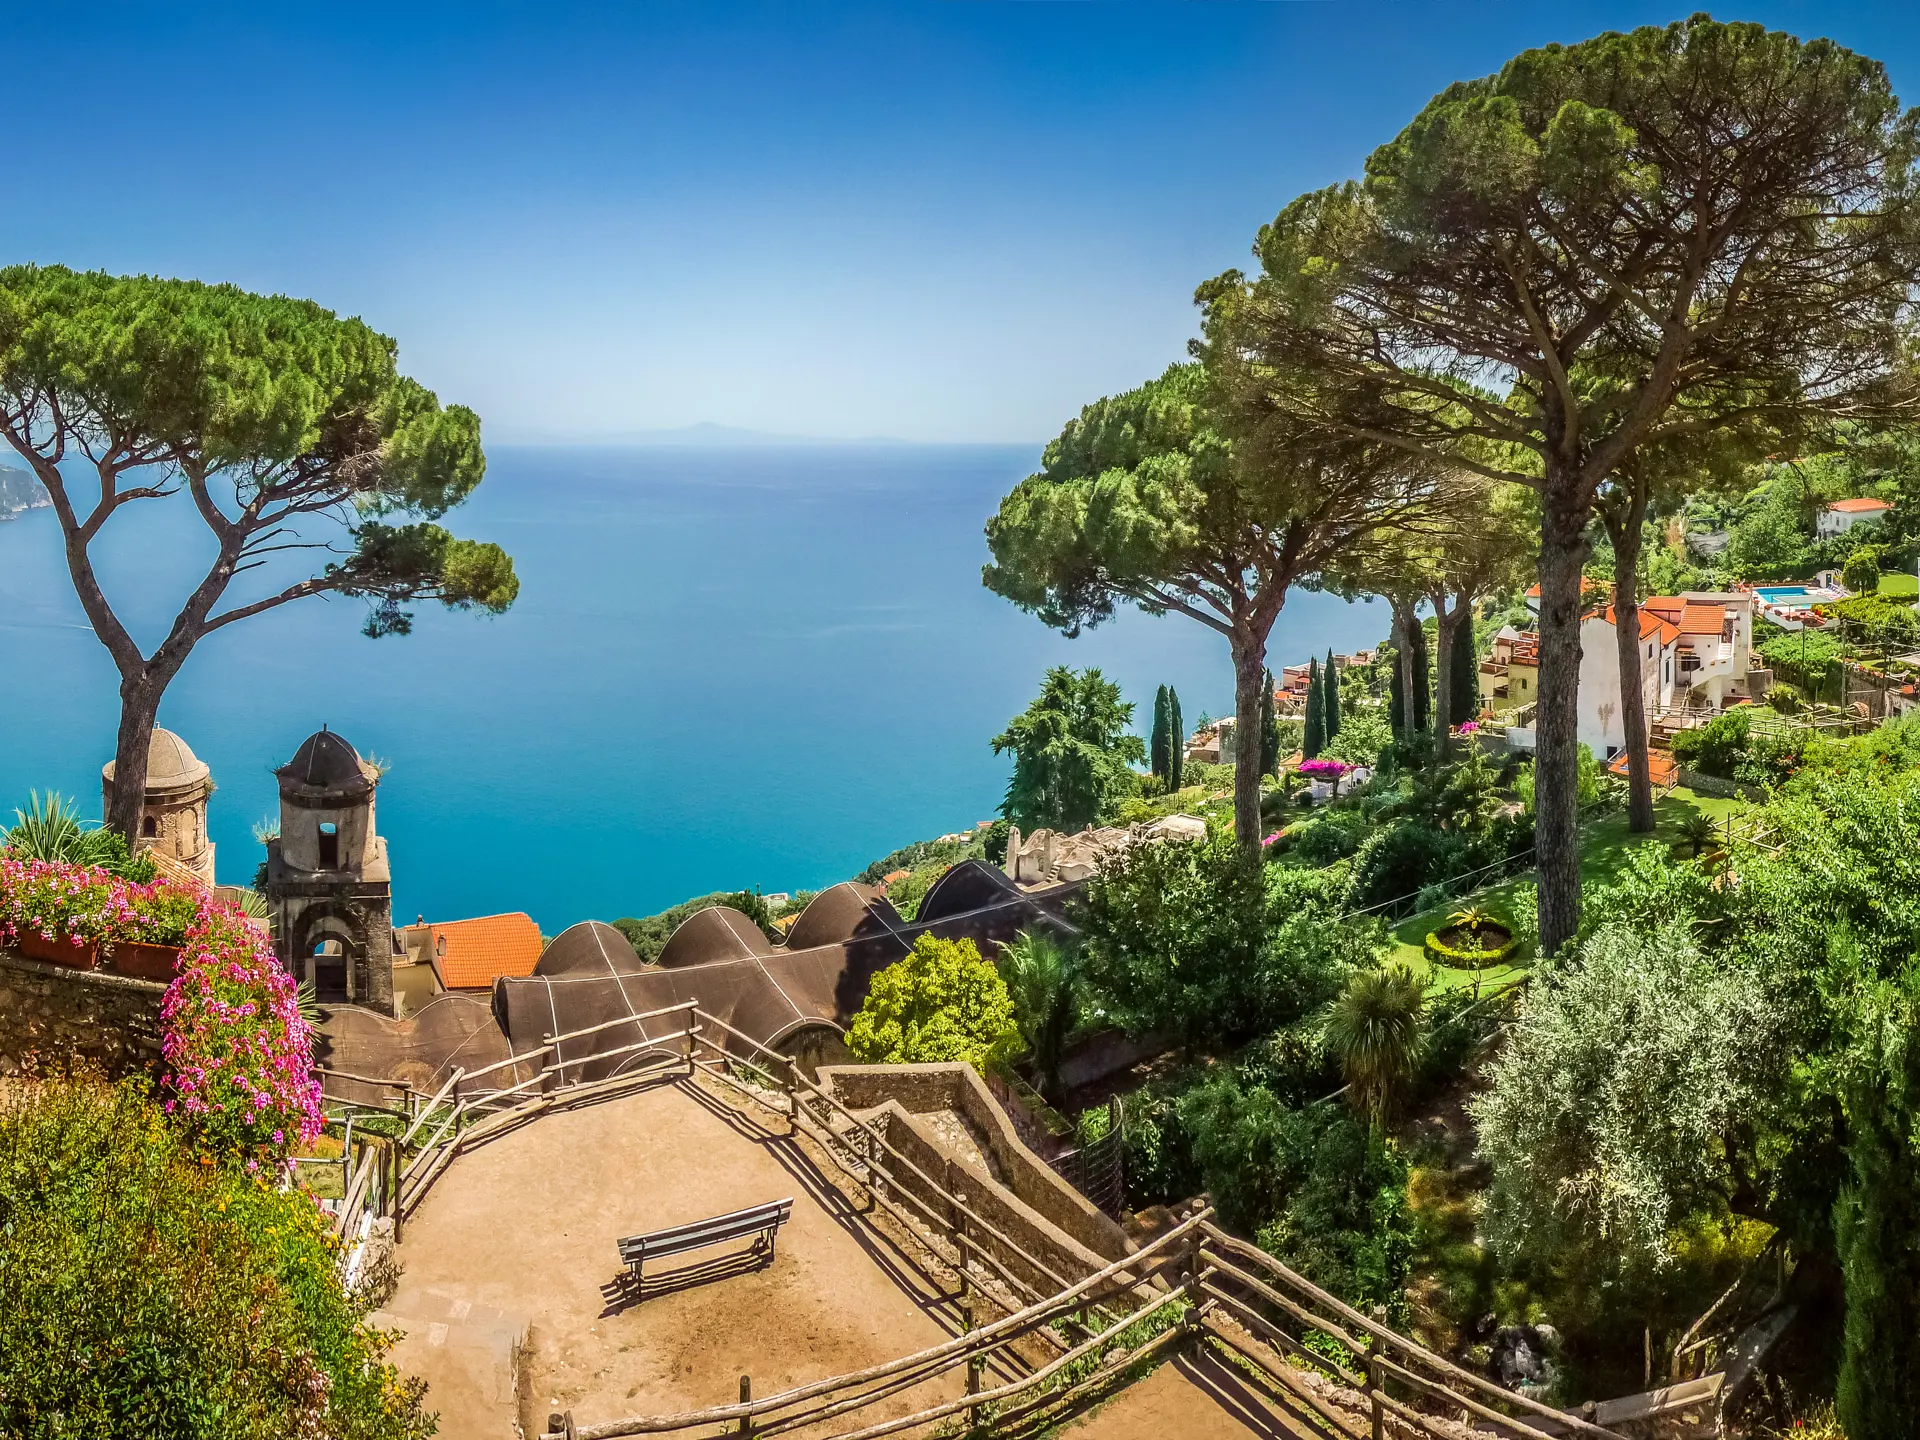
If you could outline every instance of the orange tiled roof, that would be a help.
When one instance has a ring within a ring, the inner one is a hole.
[[[1831,511],[1846,513],[1871,513],[1891,509],[1890,503],[1881,500],[1866,498],[1841,499],[1825,507]]]
[[[1677,777],[1678,765],[1673,756],[1665,751],[1650,749],[1648,753],[1649,779],[1654,786],[1665,786]],[[1607,767],[1609,772],[1623,777],[1628,774],[1628,754],[1623,750]]]
[[[1719,604],[1689,603],[1685,605],[1678,629],[1683,634],[1722,634],[1725,623],[1725,607]]]
[[[1644,639],[1652,638],[1657,634],[1663,647],[1672,643],[1681,632],[1675,624],[1654,610],[1642,606],[1638,613],[1640,637]],[[1602,612],[1598,612],[1608,625],[1617,625],[1616,610],[1610,606]]]
[[[535,922],[523,911],[434,924],[429,927],[429,955],[444,987],[451,990],[488,988],[499,975],[517,979],[530,975],[542,951],[541,935]]]

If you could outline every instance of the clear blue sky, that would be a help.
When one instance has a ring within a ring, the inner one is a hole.
[[[494,440],[682,426],[702,420],[788,433],[942,440],[1040,440],[1094,395],[1136,383],[1183,353],[1195,282],[1244,260],[1254,228],[1298,192],[1357,172],[1364,156],[1449,80],[1486,73],[1523,46],[1681,16],[1687,6],[1576,3],[732,4],[372,6],[11,6],[8,20],[7,175],[0,196],[0,255],[189,276],[307,295],[396,336],[405,367],[444,395],[479,408]],[[1885,61],[1906,98],[1920,101],[1920,31],[1908,6],[1774,3],[1721,11],[1839,40]]]

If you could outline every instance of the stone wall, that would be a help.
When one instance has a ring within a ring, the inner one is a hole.
[[[85,971],[31,960],[0,949],[0,1075],[21,1074],[32,1054],[43,1063],[61,1064],[78,1057],[98,1065],[113,1079],[137,1071],[157,1071],[161,1060],[161,1003],[166,987],[160,983],[98,971]]]
[[[876,1111],[887,1140],[938,1180],[944,1172],[950,1185],[958,1185],[967,1202],[1058,1275],[1077,1278],[1132,1250],[1124,1231],[1056,1173],[1022,1141],[978,1074],[968,1064],[822,1066],[818,1083],[851,1111]],[[978,1174],[913,1117],[943,1110],[959,1113],[988,1152],[999,1180]],[[1041,1291],[1053,1285],[1049,1277],[1028,1275]],[[1026,1268],[1012,1255],[1001,1256],[1017,1270]]]

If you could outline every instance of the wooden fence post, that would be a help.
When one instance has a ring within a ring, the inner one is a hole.
[[[1195,1226],[1187,1241],[1187,1263],[1184,1285],[1189,1306],[1185,1320],[1186,1328],[1196,1333],[1200,1327],[1203,1296],[1201,1286],[1204,1276],[1204,1261],[1201,1253],[1204,1233],[1200,1226]],[[1197,1208],[1189,1213],[1188,1219],[1197,1213]]]
[[[750,1404],[752,1397],[750,1376],[742,1374],[739,1381],[739,1400],[742,1405]],[[741,1418],[737,1434],[743,1440],[749,1440],[754,1432],[753,1417],[749,1414]]]
[[[1369,1331],[1366,1341],[1364,1370],[1367,1396],[1369,1401],[1371,1440],[1382,1440],[1384,1424],[1384,1409],[1381,1398],[1382,1374],[1379,1363],[1379,1342],[1377,1336]]]

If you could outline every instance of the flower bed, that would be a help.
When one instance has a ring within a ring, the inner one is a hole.
[[[1481,926],[1477,934],[1463,926],[1451,925],[1429,933],[1425,938],[1425,950],[1430,959],[1454,968],[1479,969],[1500,963],[1507,959],[1516,947],[1516,940],[1505,926],[1490,922]]]
[[[180,947],[180,962],[162,1002],[166,1110],[182,1117],[209,1152],[249,1164],[275,1163],[320,1133],[319,1088],[312,1078],[312,1029],[298,1012],[294,982],[277,960],[266,933],[233,906],[195,889],[160,879],[146,885],[123,880],[100,868],[0,857],[0,945],[17,945],[24,935],[80,953],[117,944]]]

